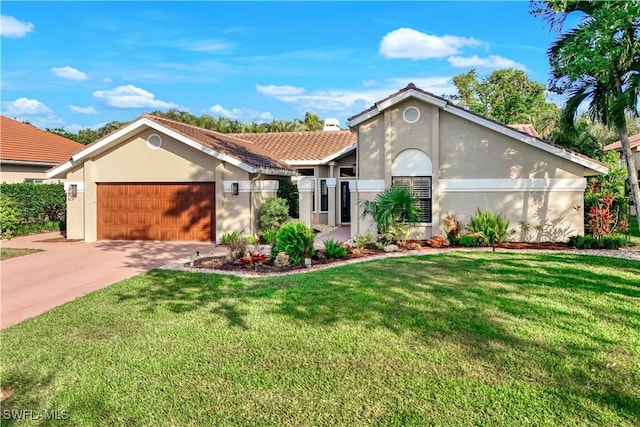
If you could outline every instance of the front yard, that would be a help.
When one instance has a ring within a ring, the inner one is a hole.
[[[633,425],[640,417],[640,262],[565,254],[525,254],[454,252],[435,255],[388,259],[298,275],[246,279],[229,276],[157,270],[131,278],[2,331],[2,387],[14,389],[3,403],[3,424],[10,424],[7,410],[64,411],[60,424],[79,425],[437,425]]]

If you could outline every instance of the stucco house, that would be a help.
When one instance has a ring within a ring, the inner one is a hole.
[[[351,224],[352,234],[374,229],[370,219],[363,219],[359,210],[359,200],[372,200],[377,194],[393,185],[402,185],[410,188],[419,196],[423,219],[414,231],[415,235],[423,237],[442,232],[441,223],[449,213],[465,224],[478,208],[504,214],[510,221],[511,227],[517,231],[519,223],[524,222],[540,230],[537,240],[563,240],[571,234],[583,234],[583,192],[586,186],[586,177],[607,172],[607,166],[589,158],[553,145],[532,135],[478,115],[410,84],[348,120],[349,127],[357,133],[357,175],[350,193],[354,197],[352,217],[359,219]]]
[[[259,207],[266,198],[276,194],[280,179],[297,181],[300,197],[300,220],[310,224],[350,225],[352,235],[376,229],[370,219],[361,217],[360,202],[371,199],[392,185],[406,185],[420,197],[423,219],[413,230],[418,238],[441,232],[442,221],[449,212],[465,223],[478,207],[507,215],[514,229],[521,220],[540,228],[539,240],[560,240],[571,234],[583,234],[583,193],[588,176],[607,172],[606,166],[594,160],[552,145],[536,137],[533,130],[524,127],[521,131],[477,115],[412,85],[404,88],[349,119],[350,130],[339,131],[245,134],[223,134],[149,115],[144,115],[92,144],[48,172],[48,178],[66,178],[69,197],[67,237],[92,241],[103,239],[216,240],[224,233],[240,230],[257,233]]]
[[[41,183],[46,180],[46,171],[52,167],[66,160],[73,154],[82,149],[85,145],[37,128],[31,125],[14,120],[4,116],[0,116],[0,181],[6,183],[21,183],[26,182]]]

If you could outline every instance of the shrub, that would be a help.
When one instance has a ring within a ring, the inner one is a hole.
[[[288,215],[293,218],[299,218],[299,194],[297,185],[289,180],[280,180],[278,189],[277,196],[287,201],[288,209]]]
[[[277,233],[276,241],[271,254],[277,254],[281,252],[285,252],[289,255],[291,264],[301,264],[305,258],[310,258],[315,253],[314,246],[315,234],[314,230],[308,227],[302,222],[295,221],[284,224]]]
[[[256,245],[259,243],[259,239],[257,236],[253,235],[249,235],[245,237],[245,238],[248,245]]]
[[[499,243],[505,240],[508,233],[509,221],[502,215],[496,215],[490,211],[482,211],[478,209],[475,215],[471,216],[468,226],[467,225],[468,230],[474,233],[482,233],[488,241],[488,244],[492,244]]]
[[[627,237],[619,234],[613,234],[605,236],[597,237],[592,235],[580,236],[571,236],[568,241],[568,244],[579,249],[617,249],[623,247],[627,247],[629,243]]]
[[[228,249],[226,259],[231,262],[235,262],[238,259],[247,255],[247,241],[245,237],[240,237],[235,240],[230,240],[227,245]]]
[[[279,229],[271,229],[270,230],[266,230],[259,233],[261,238],[265,243],[273,245],[275,243]]]
[[[472,233],[461,236],[458,242],[459,246],[469,247],[473,247],[488,246],[489,242],[488,238],[481,232],[475,232],[477,233]]]
[[[21,218],[21,213],[18,204],[11,198],[3,194],[0,194],[0,238],[10,238],[14,236],[17,228],[20,224]]]
[[[347,253],[346,248],[332,238],[323,241],[325,253],[328,259],[337,259],[344,258]]]
[[[0,193],[12,199],[17,205],[20,216],[19,219],[19,225],[14,230],[16,235],[31,232],[39,232],[46,229],[52,229],[56,230],[60,229],[60,225],[64,223],[66,212],[66,196],[63,184],[37,184],[27,183],[7,184],[0,184]]]
[[[376,241],[371,232],[367,231],[366,233],[357,233],[354,237],[354,242],[356,246],[356,247],[361,249],[370,247],[374,245]]]
[[[278,197],[270,197],[265,200],[260,209],[260,222],[262,230],[267,230],[278,229],[283,223],[289,219],[289,209],[286,200]]]
[[[456,218],[453,214],[448,214],[445,218],[443,222],[445,233],[448,239],[451,244],[457,244],[458,241],[462,233],[462,225]]]
[[[265,254],[261,253],[256,253],[250,254],[244,256],[235,261],[239,264],[244,266],[248,268],[251,267],[263,265],[269,258],[269,256]]]
[[[225,233],[221,236],[220,240],[220,244],[225,245],[229,245],[229,244],[234,242],[241,238],[241,237],[244,232],[244,230],[239,230],[241,231],[236,231],[229,233]]]

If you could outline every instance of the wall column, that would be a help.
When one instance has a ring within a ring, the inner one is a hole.
[[[336,198],[336,188],[337,182],[336,178],[327,178],[326,183],[328,191],[328,225],[333,228],[336,224],[336,211],[337,207]]]
[[[304,223],[309,227],[313,226],[312,225],[313,211],[312,213],[313,206],[312,204],[313,190],[315,186],[315,181],[312,179],[306,179],[304,178],[298,181],[299,202],[299,220]]]

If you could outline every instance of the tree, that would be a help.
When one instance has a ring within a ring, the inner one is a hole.
[[[546,101],[546,89],[545,85],[529,79],[524,71],[515,69],[503,69],[495,71],[480,81],[474,68],[467,73],[458,75],[453,78],[454,84],[458,90],[458,94],[452,97],[459,105],[479,114],[486,116],[505,124],[524,123],[531,123],[544,139],[552,133],[558,110],[554,103]]]
[[[305,112],[304,123],[308,131],[320,131],[323,129],[324,123],[319,117],[319,116],[310,112]]]
[[[568,95],[563,116],[565,122],[572,124],[580,107],[586,103],[591,118],[615,129],[620,139],[632,195],[636,209],[640,209],[640,191],[636,166],[631,150],[625,115],[637,113],[638,93],[640,89],[640,0],[619,1],[555,0],[536,0],[531,3],[531,12],[536,16],[541,16],[551,29],[558,33],[558,37],[547,51],[552,74],[550,84],[551,91]],[[574,28],[562,31],[566,18],[577,14],[581,19]]]

